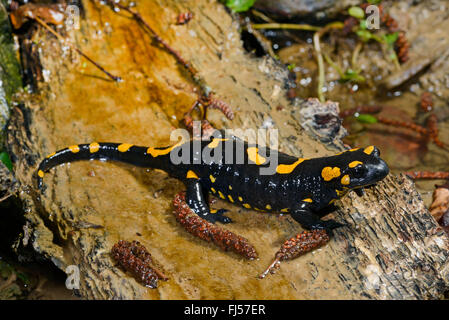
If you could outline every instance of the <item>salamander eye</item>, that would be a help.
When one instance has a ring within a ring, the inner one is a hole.
[[[357,165],[357,166],[353,168],[353,177],[356,178],[361,178],[365,176],[367,172],[367,168],[363,165]]]

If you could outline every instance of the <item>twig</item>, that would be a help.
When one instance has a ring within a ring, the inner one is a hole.
[[[253,15],[263,20],[268,23],[276,23],[274,20],[257,10],[254,9],[250,11]],[[285,34],[289,37],[296,41],[297,43],[301,43],[305,41],[301,39],[297,36],[288,31],[285,31]]]
[[[189,72],[194,80],[200,87],[203,93],[203,95],[207,97],[210,94],[211,90],[208,86],[205,85],[203,80],[198,71],[193,67],[191,63],[187,61],[173,48],[161,37],[157,34],[155,30],[149,25],[137,11],[135,11],[128,7],[110,0],[105,0],[112,8],[116,7],[125,11],[129,13],[140,23],[145,26],[150,33],[153,39],[163,46],[170,54],[174,56],[177,61]]]
[[[36,16],[36,17],[33,18],[41,25],[45,28],[55,36],[61,41],[66,43],[74,50],[94,65],[100,70],[113,80],[118,82],[122,80],[120,77],[112,75],[97,63],[85,54],[78,48],[70,42],[64,41],[67,40],[49,26],[43,20]]]
[[[357,59],[360,52],[363,47],[363,42],[358,42],[353,52],[352,56],[351,63],[353,70],[357,70]]]
[[[253,29],[290,29],[295,30],[314,31],[319,31],[323,28],[306,24],[296,24],[276,23],[266,23],[264,24],[252,24]]]
[[[367,105],[360,105],[353,108],[341,111],[338,115],[342,118],[346,118],[346,117],[355,115],[356,113],[361,114],[373,114],[378,113],[382,110],[382,106],[372,105],[373,106]]]
[[[319,71],[317,94],[318,98],[321,102],[325,102],[323,91],[324,83],[325,82],[324,63],[320,43],[320,37],[327,32],[332,29],[339,29],[343,28],[344,24],[340,22],[334,22],[330,23],[324,27],[319,29],[319,31],[315,32],[313,37],[314,47],[316,52],[318,65],[318,73]]]
[[[318,70],[318,78],[317,95],[320,102],[325,102],[325,100],[323,92],[324,83],[325,79],[324,66],[323,57],[321,52],[320,41],[320,33],[316,31],[313,37],[314,47],[317,56]]]
[[[405,172],[403,173],[413,179],[449,179],[449,172],[439,171],[434,172],[426,171],[408,171],[410,172]]]

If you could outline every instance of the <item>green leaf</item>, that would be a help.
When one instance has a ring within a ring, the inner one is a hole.
[[[349,16],[350,15],[358,19],[363,19],[365,17],[365,13],[362,8],[355,6],[354,6],[348,9]]]
[[[24,284],[29,285],[31,283],[29,277],[24,273],[15,271],[17,276]]]
[[[290,64],[287,66],[287,67],[289,71],[292,71],[295,67],[296,69],[296,64],[294,63]]]
[[[12,267],[7,263],[3,261],[0,261],[0,277],[4,278],[8,278],[14,271],[13,267]]]
[[[361,123],[369,124],[373,124],[378,122],[377,118],[369,114],[360,114],[360,115],[356,117],[357,121]]]
[[[243,12],[248,10],[252,7],[256,0],[226,0],[225,5],[235,12]]]
[[[373,38],[373,36],[369,31],[365,30],[357,30],[356,33],[357,35],[362,41],[367,42]]]
[[[346,81],[360,82],[364,82],[365,80],[365,78],[358,73],[358,72],[351,69],[347,69],[341,77],[341,80]]]
[[[359,28],[363,30],[366,30],[367,28],[367,21],[365,19],[361,19],[363,20],[360,20]]]
[[[398,32],[394,32],[396,33],[386,34],[383,36],[385,42],[389,45],[391,45],[395,43],[398,38]]]
[[[383,0],[368,0],[368,3],[371,4],[378,4]]]
[[[4,151],[0,153],[0,160],[11,172],[13,167],[9,156],[7,152]]]

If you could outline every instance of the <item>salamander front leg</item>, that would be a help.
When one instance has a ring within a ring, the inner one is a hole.
[[[233,221],[223,214],[227,211],[222,209],[213,211],[210,210],[206,200],[202,191],[202,187],[198,180],[194,179],[189,179],[186,184],[187,188],[186,195],[186,202],[189,207],[199,216],[204,219],[212,223],[218,222],[225,223],[229,223]]]
[[[308,229],[284,242],[284,243],[275,255],[275,259],[263,273],[258,277],[262,279],[269,273],[273,273],[279,266],[281,261],[290,260],[313,250],[329,242],[332,233],[332,229],[343,226],[343,225],[333,220],[324,221],[320,220],[318,216],[311,212],[306,203],[300,206],[301,207],[293,211],[291,215],[295,220],[301,224],[303,228]]]

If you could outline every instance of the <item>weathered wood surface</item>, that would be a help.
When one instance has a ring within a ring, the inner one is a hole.
[[[255,245],[260,257],[257,261],[247,261],[231,253],[226,253],[190,235],[176,222],[172,212],[172,198],[184,185],[161,172],[110,163],[80,162],[58,167],[45,177],[46,191],[42,196],[36,192],[32,177],[38,163],[47,154],[69,145],[94,141],[113,141],[155,146],[168,144],[171,130],[180,126],[180,119],[195,99],[192,83],[174,58],[154,43],[140,27],[124,13],[115,14],[108,8],[83,1],[86,13],[80,30],[71,35],[78,45],[111,72],[124,78],[122,83],[107,81],[99,71],[63,52],[60,44],[44,31],[36,35],[42,42],[42,64],[50,76],[38,95],[24,100],[24,105],[14,108],[8,131],[8,140],[15,165],[15,174],[23,189],[20,195],[24,203],[31,234],[23,240],[64,270],[69,265],[78,265],[82,275],[80,293],[83,298],[172,299],[411,299],[440,298],[448,286],[448,239],[425,208],[411,181],[404,177],[392,174],[362,197],[350,193],[330,216],[349,226],[339,229],[328,245],[302,257],[282,264],[281,270],[263,280],[256,277],[268,265],[283,241],[302,230],[290,217],[264,214],[242,209],[219,201],[214,206],[230,209],[234,223],[226,227],[247,238]],[[339,139],[324,144],[302,128],[300,110],[303,103],[290,104],[286,97],[287,78],[285,70],[268,59],[256,59],[242,49],[237,25],[222,5],[214,1],[148,1],[137,6],[138,10],[165,39],[196,67],[217,96],[233,106],[236,116],[232,123],[217,112],[210,112],[210,118],[217,127],[256,129],[270,119],[279,132],[281,150],[298,156],[313,157],[330,154],[343,149]],[[162,265],[170,280],[160,283],[159,289],[147,289],[115,266],[109,255],[110,247],[120,239],[141,241]],[[195,17],[187,26],[175,26],[176,15],[186,11],[194,12]],[[84,222],[102,225],[103,229],[78,228]]]

